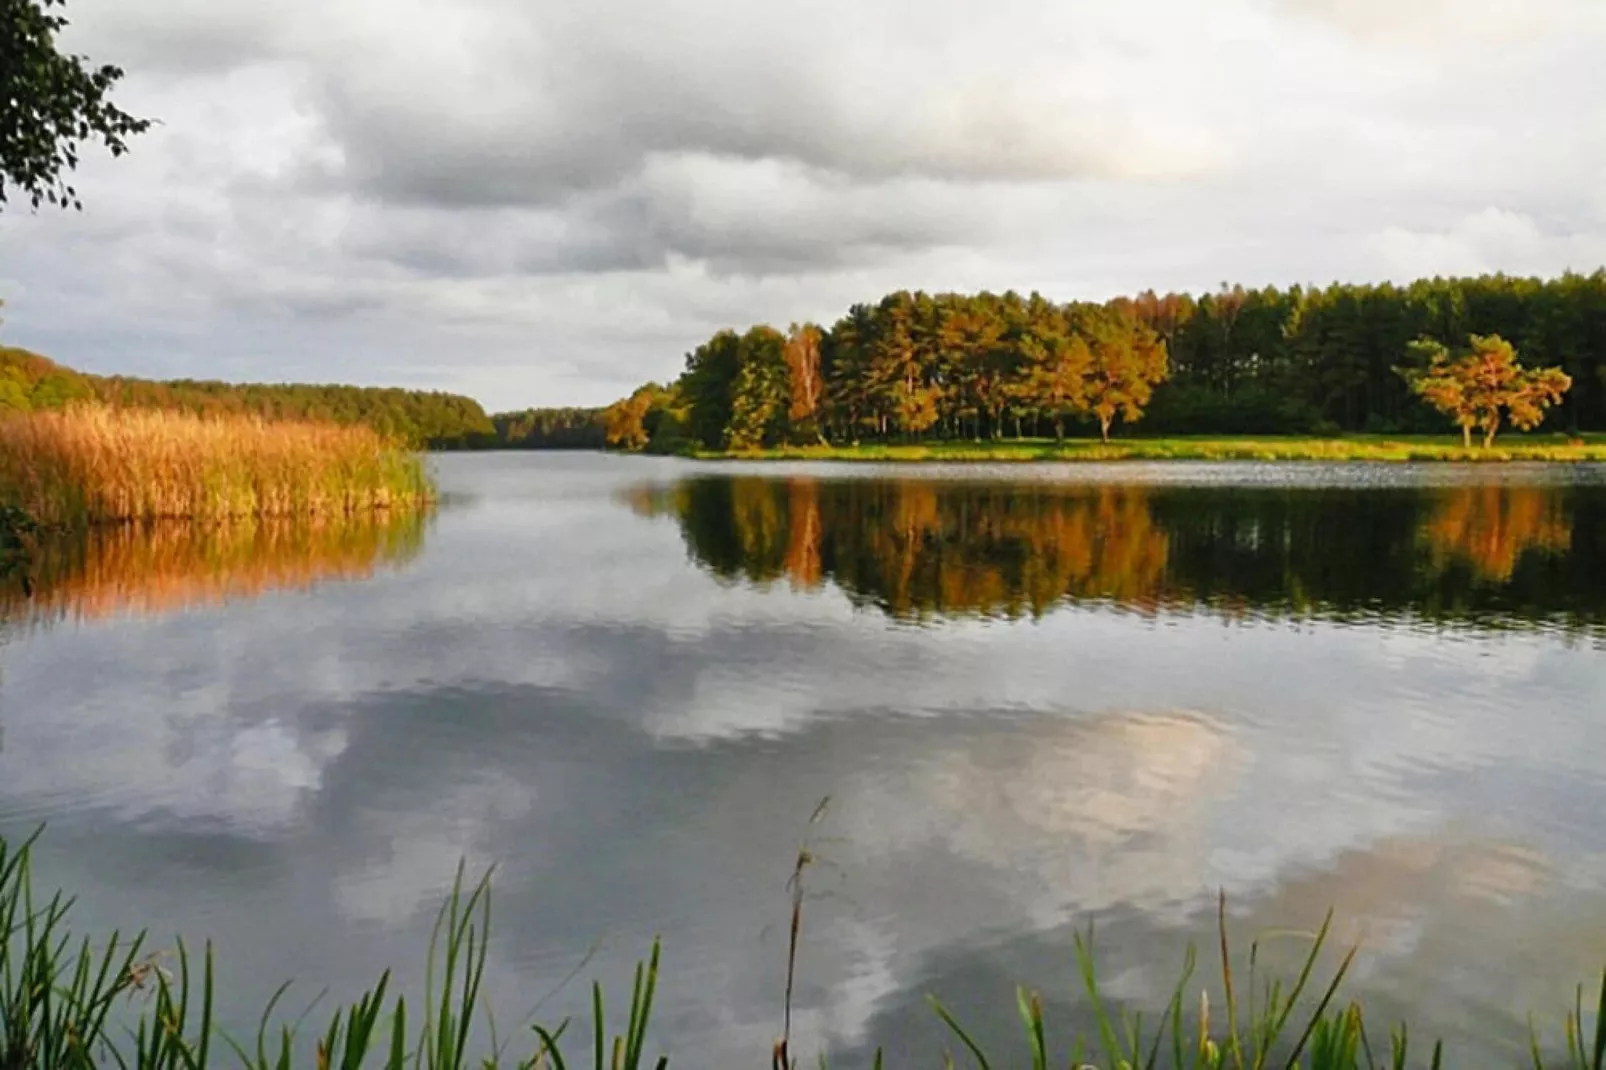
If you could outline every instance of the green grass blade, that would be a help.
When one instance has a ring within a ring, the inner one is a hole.
[[[971,1053],[975,1059],[980,1070],[990,1070],[990,1064],[981,1048],[959,1024],[950,1013],[935,996],[928,996],[928,1002],[938,1016]]]
[[[1226,898],[1224,889],[1218,893],[1218,926],[1219,948],[1227,1018],[1228,1046],[1238,1070],[1243,1070],[1244,1058],[1240,1035],[1237,1006],[1230,952],[1230,944],[1226,914]]]
[[[1591,1070],[1603,1070],[1603,1063],[1606,1063],[1606,973],[1603,973],[1602,982],[1597,1007],[1597,1012],[1594,1031],[1592,1058],[1590,1064]]]
[[[1028,1037],[1032,1059],[1033,1070],[1046,1070],[1047,1064],[1046,1044],[1042,1009],[1040,997],[1035,993],[1030,993],[1023,987],[1017,987],[1017,1007]]]
[[[539,1060],[544,1057],[550,1057],[554,1070],[567,1070],[559,1042],[559,1038],[567,1021],[554,1033],[537,1024],[533,1027],[542,1041],[542,1046],[535,1061],[539,1066]]]
[[[1122,1059],[1121,1047],[1110,1015],[1099,995],[1093,949],[1093,934],[1091,928],[1085,943],[1080,933],[1075,936],[1075,950],[1081,975],[1090,1000],[1107,1058],[1113,1066]]]
[[[1320,1021],[1327,1008],[1349,970],[1359,950],[1359,946],[1353,946],[1339,965],[1299,1040],[1295,1045],[1287,1063],[1287,1070],[1295,1070],[1298,1065],[1298,1059],[1316,1023]],[[1291,997],[1291,1005],[1295,997]]]
[[[595,1070],[604,1070],[604,1065],[606,1054],[604,1008],[603,991],[600,982],[593,982],[594,1044],[594,1060]]]

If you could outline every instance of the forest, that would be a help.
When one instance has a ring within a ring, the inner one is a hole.
[[[560,408],[534,408],[521,411],[494,414],[491,418],[495,431],[495,447],[516,449],[600,450],[607,446],[599,408],[564,407]]]
[[[121,408],[164,409],[203,415],[257,415],[270,420],[307,420],[366,426],[409,445],[437,449],[471,448],[494,443],[497,429],[475,399],[441,392],[337,385],[276,384],[239,384],[191,380],[159,381],[117,376],[106,377],[80,372],[25,350],[0,346],[0,413],[56,411],[75,401],[99,402]]]
[[[442,392],[336,385],[278,384],[236,384],[214,381],[182,380],[161,381],[119,376],[106,377],[80,372],[27,350],[0,346],[0,413],[56,411],[75,401],[97,401],[118,407],[166,409],[211,415],[251,414],[274,420],[308,420],[365,425],[386,436],[427,449],[525,448],[530,449],[603,449],[606,445],[598,408],[537,408],[488,416],[474,398]]]
[[[609,444],[620,449],[742,450],[784,443],[990,439],[1109,433],[1141,420],[1144,434],[1442,434],[1453,427],[1411,383],[1431,347],[1463,347],[1476,335],[1509,341],[1526,366],[1559,369],[1572,383],[1547,425],[1571,433],[1606,429],[1606,270],[1545,280],[1497,275],[1376,284],[1250,289],[1235,285],[1200,295],[1146,292],[1105,302],[1056,303],[1040,295],[891,293],[874,304],[856,304],[830,327],[808,324],[721,331],[687,355],[681,376],[670,384],[649,383],[603,412]]]

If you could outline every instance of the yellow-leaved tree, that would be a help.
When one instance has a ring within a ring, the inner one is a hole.
[[[1547,409],[1561,401],[1573,382],[1560,368],[1526,368],[1520,363],[1513,345],[1497,335],[1472,336],[1469,349],[1456,355],[1436,341],[1424,340],[1412,344],[1416,365],[1400,370],[1415,393],[1454,421],[1462,430],[1464,446],[1470,448],[1473,428],[1482,430],[1484,448],[1491,446],[1503,421],[1522,430],[1531,430],[1542,422]]]

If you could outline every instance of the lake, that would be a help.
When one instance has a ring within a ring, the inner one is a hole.
[[[1606,494],[1603,467],[1132,464],[1025,467],[742,466],[577,454],[440,455],[444,502],[431,519],[316,528],[168,529],[46,549],[26,594],[0,593],[0,833],[17,839],[44,821],[40,875],[77,893],[79,928],[141,927],[217,944],[226,1022],[248,1028],[279,982],[295,977],[297,998],[350,995],[389,965],[416,986],[431,924],[459,864],[496,867],[489,985],[506,1031],[534,1009],[548,1022],[585,1009],[591,976],[627,992],[630,966],[662,935],[665,967],[654,1038],[681,1066],[763,1066],[780,1027],[794,858],[809,848],[793,1050],[853,1068],[884,1042],[895,1066],[932,1066],[946,1041],[925,1000],[933,992],[1004,1052],[1018,1052],[1014,985],[1041,989],[1052,1026],[1082,1020],[1074,940],[1091,926],[1107,991],[1142,1007],[1164,1004],[1192,940],[1210,967],[1219,893],[1240,946],[1264,939],[1263,964],[1288,966],[1331,906],[1339,942],[1363,941],[1346,992],[1366,1000],[1373,1025],[1409,1013],[1414,1037],[1445,1034],[1459,1065],[1509,1065],[1524,1051],[1530,1009],[1554,1036],[1577,982],[1597,982],[1606,960]]]

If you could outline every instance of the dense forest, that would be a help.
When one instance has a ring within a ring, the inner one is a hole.
[[[648,384],[603,412],[610,444],[627,449],[734,449],[790,442],[1019,437],[1106,431],[1137,419],[1152,434],[1444,433],[1448,422],[1414,392],[1405,374],[1422,340],[1463,348],[1473,335],[1496,335],[1513,344],[1527,366],[1561,368],[1573,385],[1547,424],[1571,432],[1606,429],[1606,274],[1606,270],[1546,280],[1498,275],[1392,284],[1221,290],[1199,296],[1148,292],[1103,303],[1056,303],[1039,295],[891,293],[876,304],[857,304],[829,328],[809,324],[720,332],[687,355],[682,375],[670,385]]]
[[[503,448],[526,449],[566,449],[599,450],[605,448],[606,443],[600,408],[537,408],[517,412],[499,413],[492,416],[496,436],[495,445]]]
[[[0,411],[55,411],[74,401],[98,401],[117,406],[184,410],[204,414],[254,413],[268,419],[308,419],[365,425],[418,446],[434,449],[526,448],[531,449],[603,449],[605,442],[600,408],[540,408],[488,416],[475,399],[443,392],[332,385],[280,384],[235,384],[213,381],[180,380],[162,381],[82,373],[25,350],[0,346]]]
[[[417,446],[441,449],[476,447],[495,444],[498,431],[475,399],[447,393],[337,385],[274,384],[235,384],[193,380],[161,381],[92,375],[73,370],[26,350],[0,347],[0,412],[57,410],[74,401],[98,401],[121,407],[173,409],[203,414],[256,414],[268,419],[307,419],[366,425]]]
[[[683,372],[669,384],[649,383],[605,409],[547,408],[488,415],[474,399],[441,392],[325,385],[158,381],[84,374],[23,350],[0,347],[0,411],[56,409],[75,399],[98,399],[112,404],[359,423],[429,448],[631,449],[656,451],[740,449],[790,443],[986,439],[1112,433],[1140,420],[1147,434],[1446,433],[1454,426],[1403,373],[1427,371],[1424,342],[1462,349],[1473,336],[1499,336],[1532,368],[1559,368],[1571,383],[1544,426],[1571,433],[1606,430],[1606,270],[1545,280],[1498,275],[1392,284],[1221,290],[1199,296],[1148,292],[1103,303],[1057,303],[1040,295],[891,293],[875,304],[856,304],[831,327],[808,324],[721,331],[686,355]]]
[[[1089,602],[1146,614],[1205,611],[1233,618],[1276,617],[1443,622],[1493,628],[1552,627],[1600,634],[1606,625],[1606,496],[1583,489],[1498,485],[1402,488],[1385,493],[1263,487],[1237,489],[1035,483],[786,479],[701,477],[633,493],[638,512],[675,518],[692,557],[721,578],[759,583],[784,580],[803,590],[834,584],[856,601],[899,619],[1042,616],[1065,604]]]

